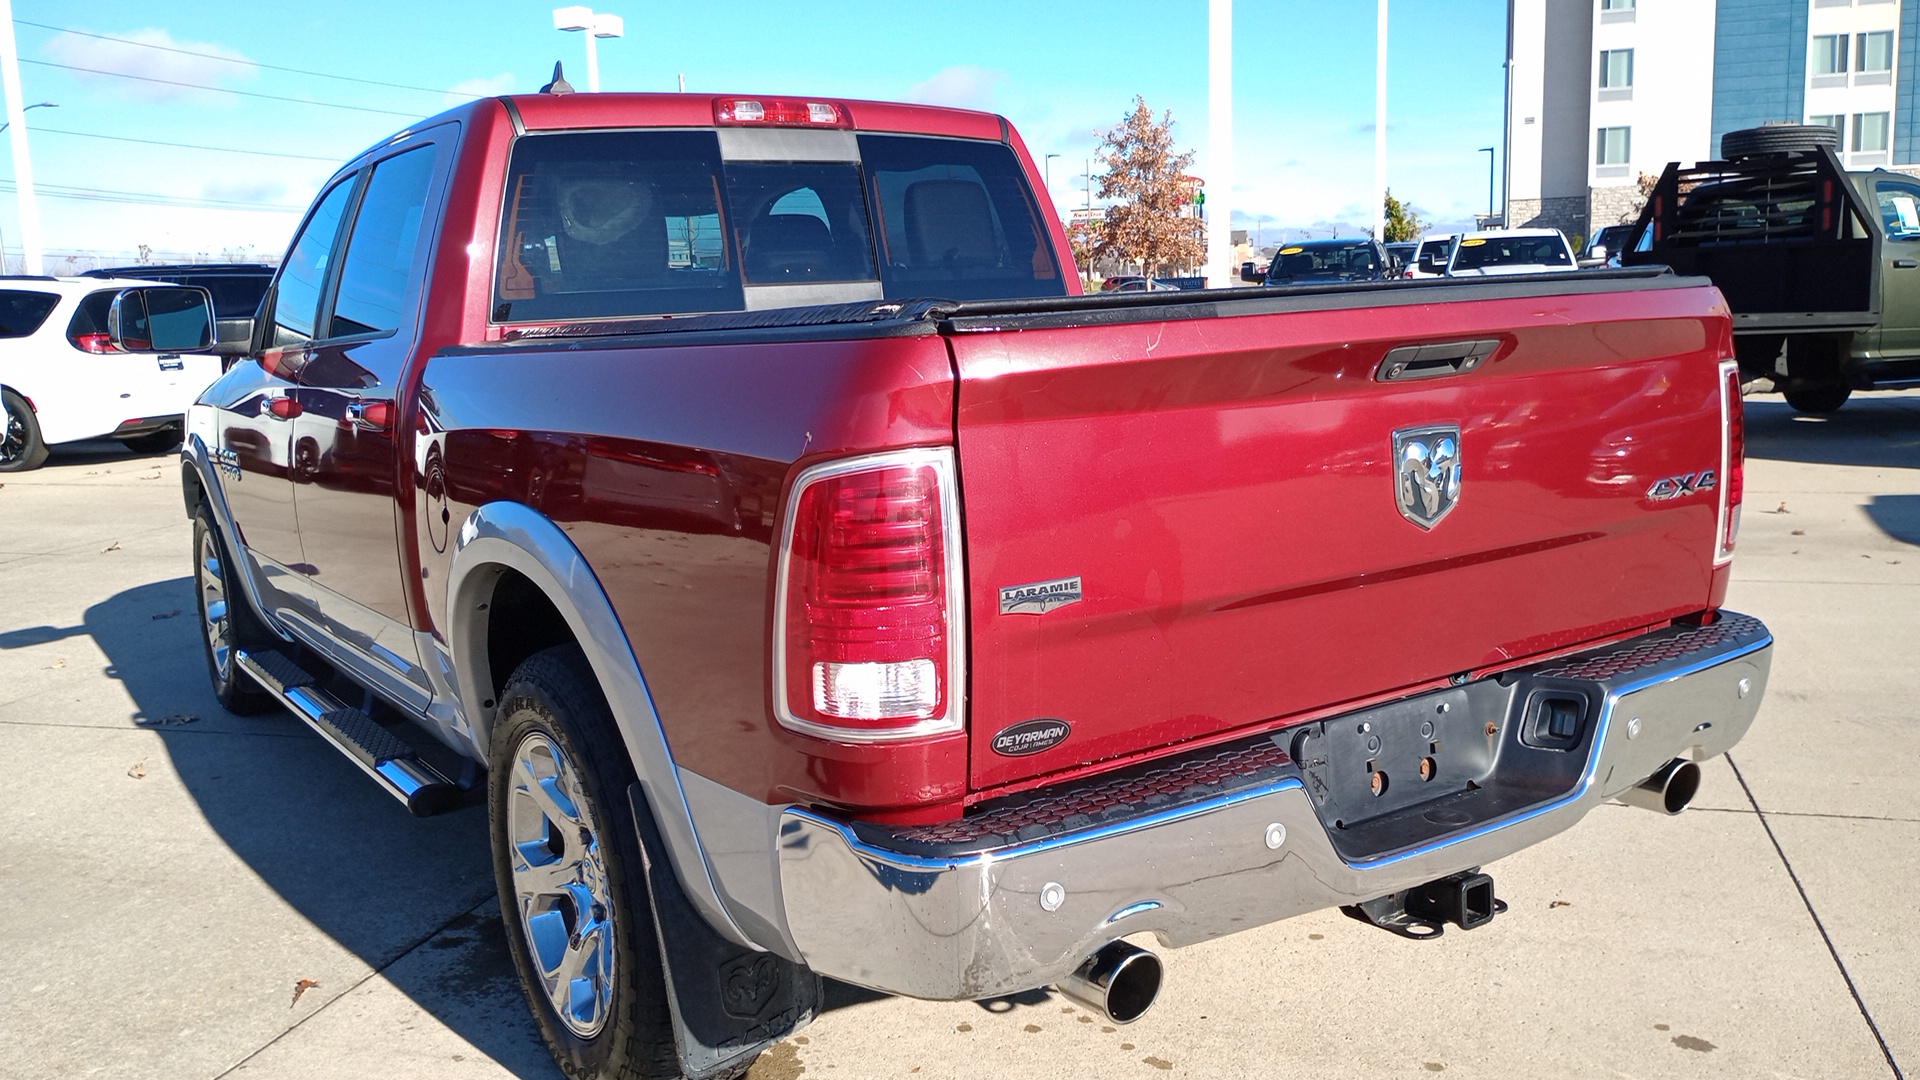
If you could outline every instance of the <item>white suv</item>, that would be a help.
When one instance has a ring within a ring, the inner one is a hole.
[[[0,431],[0,472],[32,470],[45,462],[51,445],[93,438],[117,438],[139,453],[166,450],[180,441],[185,410],[222,371],[221,357],[204,352],[214,345],[214,329],[208,292],[196,287],[127,279],[0,277],[0,404],[4,410],[4,429]]]

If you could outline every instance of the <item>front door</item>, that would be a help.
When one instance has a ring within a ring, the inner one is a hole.
[[[419,298],[433,233],[430,196],[445,157],[440,146],[426,141],[372,164],[342,247],[343,254],[308,361],[299,371],[293,432],[295,462],[311,464],[296,473],[295,496],[309,585],[328,638],[354,651],[370,679],[391,695],[423,707],[430,692],[413,638],[401,557],[396,494],[401,461],[399,410],[402,374],[418,332]]]
[[[309,361],[316,317],[338,245],[342,224],[356,188],[356,179],[348,178],[335,185],[318,203],[303,226],[282,267],[265,310],[263,348],[243,362],[244,367],[215,405],[220,409],[218,446],[211,449],[226,476],[223,485],[230,511],[267,607],[284,622],[313,618],[302,540],[294,503],[294,486],[298,471],[292,436],[298,402],[293,393],[298,372]]]
[[[1881,254],[1881,351],[1892,358],[1920,357],[1920,183],[1904,178],[1876,179],[1876,204],[1885,236]]]

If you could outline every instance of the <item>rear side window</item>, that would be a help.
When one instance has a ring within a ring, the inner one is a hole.
[[[67,326],[67,339],[76,349],[91,353],[113,352],[108,331],[108,317],[112,302],[119,290],[101,290],[89,294],[78,302]]]
[[[211,295],[215,313],[217,318],[250,318],[256,313],[270,280],[270,274],[261,273],[253,275],[203,275],[184,279],[184,283],[198,285],[208,289]]]
[[[0,290],[0,338],[12,338],[29,336],[39,329],[58,302],[58,294],[19,290]]]
[[[429,145],[377,163],[364,193],[346,249],[327,336],[332,338],[397,331],[403,321],[403,308],[409,304],[410,287],[421,252],[419,239],[435,162],[435,150]]]
[[[1001,143],[909,136],[863,135],[857,140],[874,197],[881,253],[881,276],[887,298],[938,297],[961,300],[1065,295],[1064,282],[1023,173],[1010,148]]]
[[[740,273],[733,264],[723,222],[719,142],[714,132],[641,131],[527,136],[516,141],[509,175],[493,315],[496,322],[549,321],[740,310],[744,305]]]

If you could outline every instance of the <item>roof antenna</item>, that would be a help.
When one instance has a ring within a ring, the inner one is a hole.
[[[561,63],[557,61],[554,68],[552,81],[541,88],[540,93],[558,95],[575,93],[574,88],[565,80]]]

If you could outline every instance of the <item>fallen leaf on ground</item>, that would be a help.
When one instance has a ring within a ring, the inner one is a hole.
[[[294,1007],[307,990],[320,986],[319,982],[310,979],[302,978],[296,982],[289,1008]]]
[[[1786,502],[1782,501],[1772,513],[1779,514],[1784,514],[1791,513],[1787,506]]]
[[[181,609],[176,608],[170,611],[162,613],[158,613],[151,616],[152,620],[156,621],[168,619],[175,617],[181,614]]]
[[[1798,536],[1805,535],[1805,529],[1796,529],[1791,531],[1791,535]]]
[[[180,713],[158,718],[141,718],[134,720],[137,726],[153,728],[151,727],[178,726],[198,722],[200,718],[197,714]]]
[[[1549,908],[1553,909],[1572,906],[1570,902],[1562,900],[1555,900],[1549,903]]]
[[[66,664],[66,658],[60,657],[55,659],[53,663],[47,666],[49,670],[65,668]]]
[[[149,476],[139,476],[134,479],[138,480],[154,480],[161,479],[162,475],[159,471]]]
[[[144,767],[144,761],[132,765],[127,771],[127,775],[132,778],[137,780],[144,779],[146,775],[146,771]]]
[[[102,549],[101,550],[103,554],[112,551],[119,550],[121,546],[119,541],[115,541],[110,545]]]

